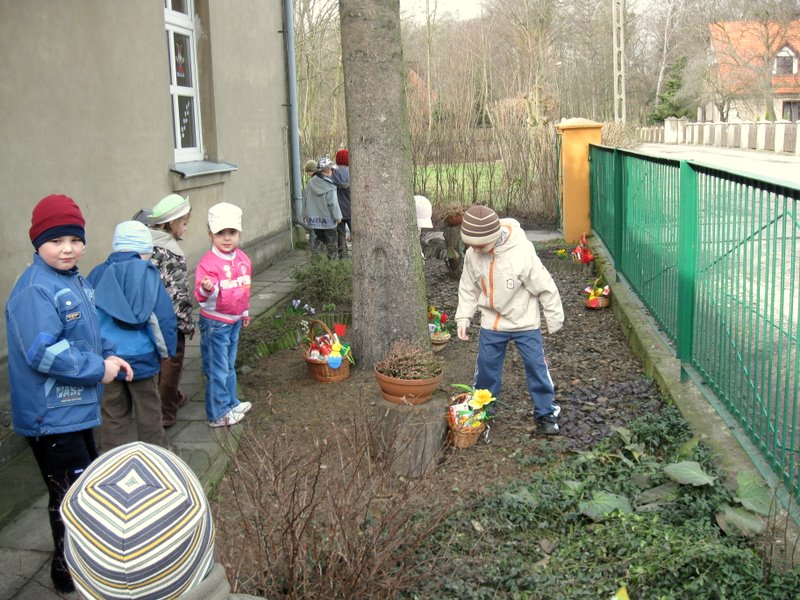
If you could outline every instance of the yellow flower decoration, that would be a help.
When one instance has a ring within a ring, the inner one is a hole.
[[[480,389],[474,391],[471,399],[468,404],[472,409],[476,409],[481,408],[495,400],[490,391],[486,389]]]

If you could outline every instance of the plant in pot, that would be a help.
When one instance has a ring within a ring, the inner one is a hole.
[[[414,405],[421,404],[429,400],[443,378],[443,361],[423,342],[414,343],[407,340],[398,340],[392,344],[388,352],[375,366],[375,375],[383,397],[393,403]]]

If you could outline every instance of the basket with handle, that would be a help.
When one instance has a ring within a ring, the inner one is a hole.
[[[449,435],[448,437],[451,445],[457,448],[466,448],[475,445],[481,434],[486,428],[486,424],[482,423],[478,427],[457,428],[451,427],[449,430]]]
[[[328,383],[346,380],[350,375],[350,361],[344,356],[340,367],[334,369],[329,366],[327,360],[320,360],[309,357],[310,346],[304,344],[301,346],[304,360],[308,367],[309,374],[313,380],[324,383]],[[326,324],[319,320],[311,320],[309,323],[309,337],[313,340],[324,331],[333,340],[333,334]]]

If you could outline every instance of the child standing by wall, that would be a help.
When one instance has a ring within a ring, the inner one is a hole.
[[[174,355],[162,360],[159,381],[159,393],[161,398],[163,426],[169,428],[177,423],[177,410],[188,403],[189,397],[179,389],[183,366],[186,338],[192,339],[195,331],[195,323],[192,316],[193,304],[190,292],[190,284],[185,256],[178,243],[186,233],[190,217],[191,207],[188,200],[177,194],[170,194],[164,198],[154,207],[150,216],[154,249],[151,261],[159,270],[162,281],[171,299],[178,323],[177,344]]]
[[[118,354],[132,366],[135,374],[133,381],[126,381],[120,377],[105,386],[102,401],[101,448],[106,451],[129,442],[129,428],[133,413],[136,418],[138,440],[166,448],[170,448],[162,423],[162,406],[156,378],[160,371],[161,360],[175,354],[177,339],[177,322],[170,299],[161,281],[158,269],[148,261],[154,249],[150,230],[139,221],[127,221],[116,225],[112,243],[112,252],[106,261],[93,269],[87,279],[94,288],[98,317],[102,335],[116,344]]]
[[[461,227],[462,240],[467,247],[459,288],[456,318],[458,339],[468,340],[467,329],[477,308],[482,312],[474,388],[489,390],[497,398],[501,387],[503,366],[507,344],[514,340],[523,361],[529,393],[534,404],[534,415],[539,431],[547,435],[559,434],[558,418],[561,408],[554,404],[554,387],[545,361],[540,326],[540,305],[546,319],[548,332],[552,335],[563,326],[564,314],[558,289],[517,221],[513,219],[500,219],[491,208],[476,205],[466,210]]]
[[[239,249],[242,211],[238,206],[223,202],[210,207],[208,214],[208,226],[212,247],[202,258],[195,272],[195,297],[201,305],[200,316],[201,350],[203,370],[206,376],[205,403],[209,427],[226,427],[240,422],[251,407],[251,402],[240,402],[237,396],[237,381],[235,363],[241,326],[249,326],[249,299],[252,273],[250,260],[244,252]]]
[[[66,195],[50,195],[41,200],[33,210],[29,234],[35,250],[32,263],[19,277],[8,299],[5,311],[8,341],[8,363],[13,427],[18,434],[25,437],[32,449],[49,494],[48,509],[55,550],[51,566],[51,578],[58,592],[69,593],[75,589],[64,560],[64,526],[59,513],[61,503],[68,488],[97,455],[92,429],[100,424],[100,398],[103,384],[111,382],[123,371],[126,380],[132,380],[133,372],[127,362],[113,355],[112,347],[102,339],[94,305],[94,292],[79,273],[77,266],[85,251],[85,222],[79,207]]]

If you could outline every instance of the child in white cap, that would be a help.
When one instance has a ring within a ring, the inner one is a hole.
[[[206,377],[205,401],[209,427],[226,427],[240,422],[251,408],[251,403],[238,400],[235,363],[241,327],[249,325],[249,301],[252,269],[249,257],[240,249],[242,209],[232,204],[223,202],[210,207],[208,214],[208,228],[212,247],[202,258],[195,272],[195,297],[200,304],[201,353],[203,369]]]
[[[101,448],[105,451],[129,442],[129,428],[131,421],[135,418],[138,440],[169,448],[162,420],[162,409],[157,380],[162,360],[175,354],[177,339],[177,323],[170,298],[161,282],[159,271],[149,260],[154,248],[150,231],[143,223],[133,220],[118,224],[115,229],[112,244],[112,252],[105,261],[92,270],[87,279],[95,290],[95,302],[102,336],[116,344],[117,354],[130,364],[134,372],[133,380],[127,381],[122,373],[104,387],[102,403]]]

